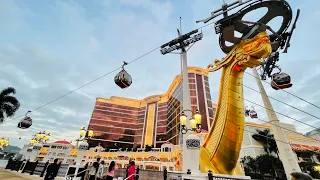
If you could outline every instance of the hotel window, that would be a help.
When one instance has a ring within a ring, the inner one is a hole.
[[[195,97],[190,97],[191,101],[192,106],[193,105],[197,105],[197,98]]]
[[[188,77],[191,78],[195,78],[195,74],[193,73],[188,73]]]
[[[195,83],[195,79],[189,79],[189,83]]]
[[[197,94],[196,95],[196,90],[190,90],[190,96],[196,96]]]
[[[196,89],[196,85],[194,84],[189,84],[190,89]]]

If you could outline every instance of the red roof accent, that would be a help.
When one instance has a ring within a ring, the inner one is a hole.
[[[309,145],[297,144],[290,144],[292,149],[296,151],[305,151],[307,150],[311,151],[315,151],[320,152],[320,146]]]
[[[67,141],[63,140],[58,141],[54,142],[54,143],[60,144],[64,144],[71,145],[71,143]]]

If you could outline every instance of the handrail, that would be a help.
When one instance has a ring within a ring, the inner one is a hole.
[[[140,175],[138,174],[133,174],[129,176],[124,180],[127,180],[131,177],[136,175]]]
[[[82,171],[77,173],[78,174],[73,174],[67,175],[66,179],[69,180],[71,180],[73,178],[71,177],[76,177],[77,175],[86,171],[88,170],[86,169]],[[71,179],[70,179],[70,178],[71,178]]]

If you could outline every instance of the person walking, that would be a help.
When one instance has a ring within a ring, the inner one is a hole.
[[[164,180],[167,180],[167,169],[168,168],[164,167],[163,176]]]
[[[131,161],[131,164],[129,168],[128,169],[128,180],[134,180],[135,177],[134,176],[135,170],[136,172],[135,162],[133,161]]]
[[[54,180],[54,179],[57,175],[59,167],[58,163],[58,159],[54,159],[54,162],[47,167],[46,174],[44,180]]]
[[[139,166],[137,166],[136,171],[135,180],[139,180],[139,173],[140,169]]]
[[[105,162],[103,161],[102,160],[98,168],[96,176],[97,178],[97,180],[101,180],[104,176]]]
[[[309,175],[305,173],[299,172],[295,172],[291,173],[292,178],[290,179],[293,180],[312,180],[313,178]]]
[[[97,158],[97,161],[93,163],[93,164],[89,172],[90,177],[89,180],[95,180],[96,175],[99,167],[100,158]]]
[[[114,174],[115,172],[118,168],[116,164],[115,165],[115,161],[111,161],[110,166],[109,164],[108,172],[106,174],[107,178],[106,176],[106,180],[113,180],[114,178]]]
[[[129,163],[126,169],[126,178],[128,178],[128,169],[130,168],[131,164],[131,160],[129,160]]]

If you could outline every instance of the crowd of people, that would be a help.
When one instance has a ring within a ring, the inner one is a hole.
[[[116,161],[111,161],[111,162],[108,168],[106,170],[106,166],[104,161],[101,161],[100,163],[100,158],[97,158],[97,161],[93,163],[93,164],[89,172],[90,178],[88,179],[93,180],[113,180],[115,171],[119,168],[117,166],[115,162]]]
[[[105,163],[104,161],[100,161],[100,158],[97,158],[97,161],[93,163],[93,164],[90,170],[89,169],[90,180],[113,180],[115,173],[115,172],[118,168],[118,167],[115,162],[116,161],[111,161],[111,162],[108,168],[106,169]],[[127,166],[126,173],[126,178],[128,178],[128,180],[138,180],[139,178],[139,167],[136,168],[135,163],[134,161],[130,161],[129,165]]]

